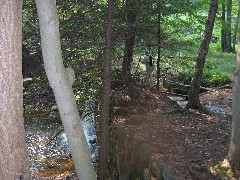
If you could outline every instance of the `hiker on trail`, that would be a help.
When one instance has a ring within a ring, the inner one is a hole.
[[[153,57],[147,52],[149,51],[145,51],[145,56],[143,60],[142,59],[142,63],[146,65],[147,79],[148,82],[150,87],[153,87],[153,78],[152,73],[154,69],[154,65],[152,61],[153,59]]]

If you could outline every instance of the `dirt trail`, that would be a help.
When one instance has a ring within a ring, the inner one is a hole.
[[[206,180],[215,179],[220,179],[210,171],[208,167],[213,166],[226,158],[230,140],[231,122],[231,117],[219,114],[207,115],[192,110],[187,111],[179,107],[176,102],[172,101],[164,94],[159,94],[155,91],[147,88],[140,89],[133,89],[129,92],[120,91],[116,93],[116,106],[114,107],[115,117],[114,124],[128,129],[128,132],[134,133],[134,137],[138,137],[144,141],[150,143],[153,149],[153,153],[158,156],[172,171],[178,180],[195,179],[202,179]],[[202,103],[206,105],[210,103],[218,105],[224,102],[224,103],[227,108],[231,108],[229,102],[231,99],[229,94],[227,95],[227,91],[222,90],[222,92],[217,93],[214,91],[207,93],[201,97]]]

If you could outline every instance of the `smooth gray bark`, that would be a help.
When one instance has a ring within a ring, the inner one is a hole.
[[[92,163],[91,164],[90,151],[86,141],[81,123],[81,120],[77,108],[71,84],[66,71],[64,67],[63,63],[60,40],[59,27],[59,20],[56,7],[54,0],[36,0],[37,9],[40,23],[41,39],[41,44],[43,56],[44,66],[49,82],[53,90],[54,94],[60,114],[61,119],[63,123],[65,132],[66,132],[70,148],[74,163],[79,179],[84,180],[91,180],[96,179],[96,175]]]
[[[29,161],[25,140],[25,135],[23,113],[23,89],[22,66],[22,0],[15,1],[11,0],[6,1],[1,1],[0,12],[0,135],[1,139],[0,144],[0,180],[10,180],[19,179],[30,180]]]
[[[231,160],[239,163],[240,159],[240,107],[240,62],[240,20],[238,23],[238,46],[237,55],[235,63],[234,80],[232,98],[232,130],[230,147],[228,155]],[[240,0],[239,1],[239,6],[240,4]]]

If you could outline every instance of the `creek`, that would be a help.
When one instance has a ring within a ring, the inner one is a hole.
[[[224,115],[232,115],[232,113],[229,109],[222,107],[215,106],[209,105],[208,106],[204,106],[212,112],[214,113],[218,113]],[[172,100],[176,102],[177,102],[177,103],[180,107],[185,108],[186,105],[188,101],[186,101],[184,97],[172,95],[167,96]]]
[[[63,126],[61,122],[60,118],[54,118],[50,116],[41,118],[37,115],[30,118],[31,119],[25,118],[25,122],[26,138],[27,148],[29,152],[30,166],[30,170],[32,175],[32,179],[64,179],[68,178],[73,179],[77,179],[76,173],[74,169],[73,163],[71,159],[71,155],[66,134],[63,129]],[[95,115],[89,111],[89,106],[86,111],[81,115],[82,120],[82,125],[84,132],[89,148],[91,152],[91,156],[93,164],[97,162],[98,155],[97,142],[96,130],[95,125]]]

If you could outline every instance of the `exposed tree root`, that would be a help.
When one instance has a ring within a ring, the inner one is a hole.
[[[213,114],[210,112],[212,111],[210,111],[199,102],[192,103],[188,102],[185,108],[186,109],[194,109],[198,110],[203,113],[209,115]]]

